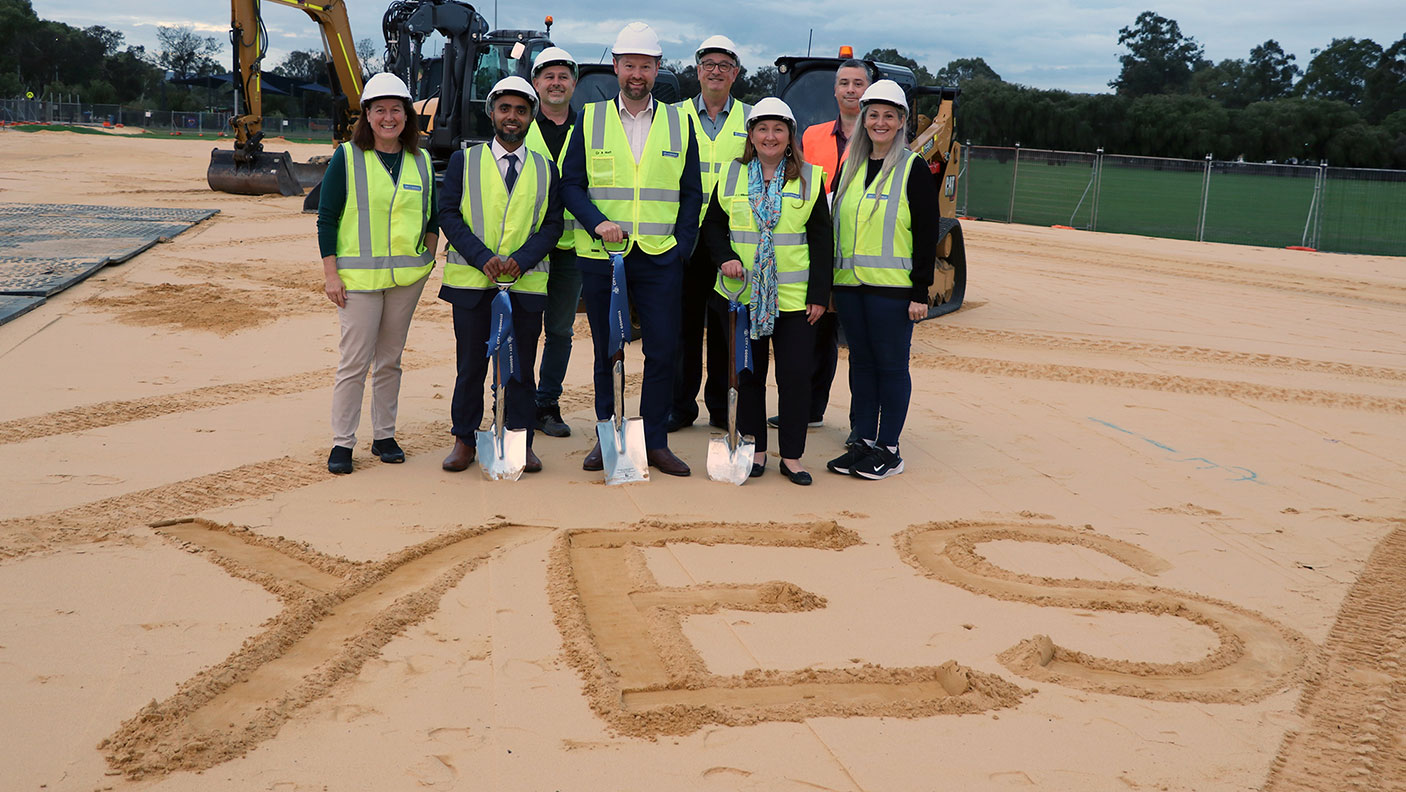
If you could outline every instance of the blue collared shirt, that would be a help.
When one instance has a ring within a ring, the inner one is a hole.
[[[735,101],[733,97],[729,96],[723,108],[719,112],[715,121],[710,118],[703,98],[701,94],[696,98],[696,108],[702,130],[711,139],[715,139],[725,124]]]

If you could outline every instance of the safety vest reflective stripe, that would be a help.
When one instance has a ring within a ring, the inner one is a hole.
[[[637,246],[648,255],[659,255],[674,247],[680,187],[687,150],[692,140],[684,136],[680,111],[672,106],[655,102],[651,124],[639,159],[635,159],[615,100],[587,104],[582,110],[578,125],[585,139],[588,196],[604,216],[621,227],[627,235],[624,253]],[[601,241],[592,236],[591,230],[576,223],[575,239],[577,254],[586,258],[603,259],[609,257]]]
[[[539,130],[539,124],[535,119],[530,127],[524,142],[527,148],[541,155],[545,158],[552,159],[550,150]],[[571,249],[574,245],[574,231],[581,226],[570,213],[563,210],[563,232],[555,247],[559,249]],[[566,130],[566,136],[558,153],[554,159],[559,175],[562,169],[572,128],[568,126]]]
[[[426,276],[433,267],[434,251],[423,247],[424,231],[428,221],[433,184],[427,154],[403,152],[400,180],[392,182],[386,169],[377,159],[375,172],[367,164],[376,154],[372,151],[363,151],[349,142],[341,145],[351,185],[338,230],[336,265],[343,284],[350,291],[376,291],[415,283]],[[379,239],[373,216],[386,215],[385,234]],[[416,163],[413,170],[407,165],[407,159]]]
[[[521,247],[542,226],[550,183],[550,169],[546,157],[525,147],[519,150],[527,154],[512,191],[508,191],[488,144],[479,144],[467,150],[464,155],[463,192],[460,204],[460,212],[470,229],[495,256],[506,257]],[[448,249],[443,284],[450,288],[486,290],[498,287],[482,271],[468,262],[451,244]],[[545,256],[539,263],[521,273],[511,285],[511,291],[545,294],[551,263]]]
[[[778,291],[778,309],[784,312],[804,310],[809,276],[810,262],[808,238],[805,228],[820,192],[809,185],[824,176],[820,167],[800,162],[803,179],[790,180],[783,185],[781,214],[771,236],[776,260]],[[730,242],[749,274],[754,267],[761,235],[752,212],[746,177],[747,166],[734,159],[720,185],[718,200],[720,205],[728,208]],[[715,291],[727,297],[724,286],[736,288],[741,282],[731,278],[726,278],[719,273],[715,281]],[[743,303],[749,302],[751,297],[750,283],[746,283],[738,298]]]
[[[837,200],[834,220],[836,245],[835,284],[840,285],[862,284],[899,287],[911,285],[912,255],[912,230],[908,227],[906,186],[917,155],[908,152],[903,165],[893,168],[884,184],[858,185],[852,181],[844,194]],[[883,204],[882,219],[876,227],[877,205],[881,200]]]

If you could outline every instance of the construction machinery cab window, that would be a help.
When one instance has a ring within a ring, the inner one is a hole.
[[[484,47],[473,75],[471,98],[477,101],[485,101],[488,94],[497,82],[507,76],[516,75],[531,81],[531,65],[537,54],[550,45],[549,41],[538,40],[527,42],[519,42],[515,41],[491,43]]]

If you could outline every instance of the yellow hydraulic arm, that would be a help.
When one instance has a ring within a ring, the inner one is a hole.
[[[231,36],[237,85],[236,116],[230,120],[235,132],[236,160],[256,156],[262,148],[263,122],[260,68],[268,44],[261,12],[262,0],[231,0]],[[334,139],[337,144],[349,139],[352,124],[360,114],[360,95],[362,88],[362,74],[344,3],[340,0],[267,0],[272,3],[299,9],[308,14],[319,27],[333,79],[332,87],[336,105],[334,113]]]

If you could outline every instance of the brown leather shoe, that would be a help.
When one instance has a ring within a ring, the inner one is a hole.
[[[524,468],[524,472],[529,473],[536,473],[542,471],[542,463],[529,445],[526,451],[526,458]]]
[[[447,471],[454,472],[460,472],[466,470],[475,460],[475,446],[456,436],[454,447],[442,463],[442,468]]]
[[[664,473],[674,476],[689,476],[691,472],[689,467],[669,449],[665,448],[649,449],[647,453],[648,464]]]
[[[584,459],[582,465],[583,470],[588,471],[602,471],[603,467],[602,448],[598,439],[592,450]]]

